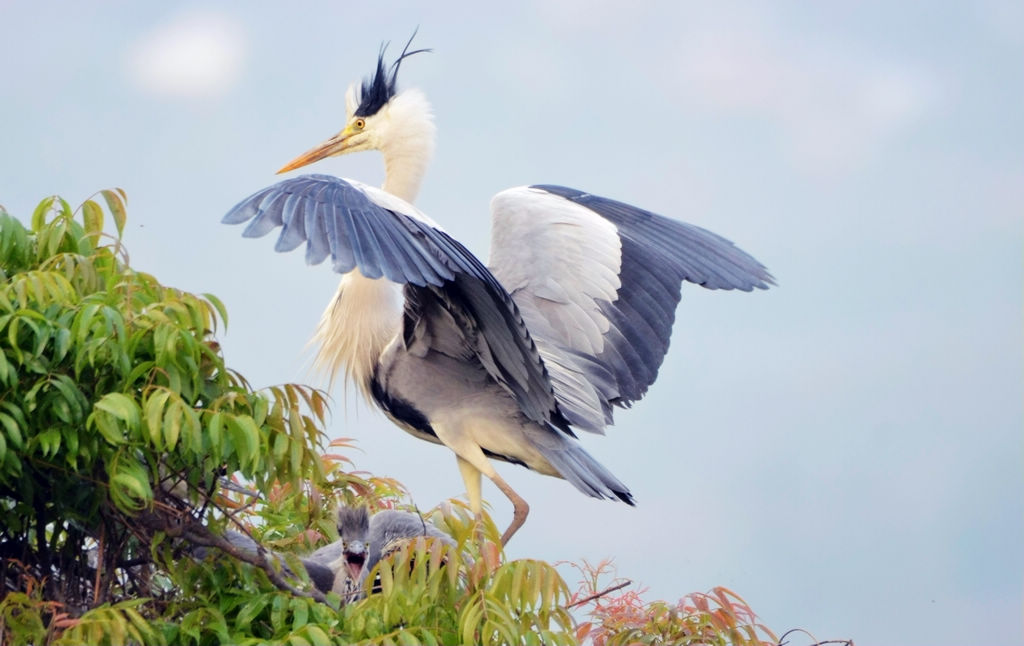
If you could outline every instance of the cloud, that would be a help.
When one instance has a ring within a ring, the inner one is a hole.
[[[220,95],[229,90],[239,77],[246,50],[244,33],[237,21],[223,13],[207,10],[195,10],[177,14],[140,37],[131,45],[127,54],[127,61],[130,77],[142,90],[158,95],[185,98],[200,98]]]

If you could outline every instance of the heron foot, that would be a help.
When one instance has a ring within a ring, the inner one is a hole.
[[[514,507],[512,522],[502,535],[501,540],[502,547],[506,546],[511,538],[525,522],[529,512],[529,505],[521,498],[517,496],[512,500]]]
[[[492,480],[513,504],[513,518],[511,523],[502,535],[501,540],[502,547],[505,547],[511,538],[524,523],[529,513],[529,504],[520,496],[499,476],[495,474],[496,475],[490,476]]]

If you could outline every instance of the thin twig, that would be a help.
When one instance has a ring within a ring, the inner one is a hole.
[[[841,644],[845,646],[854,646],[853,640],[835,640],[817,641],[816,637],[806,630],[799,628],[787,630],[779,639],[778,646],[786,646],[786,638],[793,633],[803,633],[813,640],[814,640],[814,643],[808,646],[823,646],[829,644]]]
[[[610,587],[600,592],[591,595],[581,600],[572,603],[566,606],[566,608],[571,608],[582,605],[589,602],[626,587],[632,584],[632,581],[627,580]]]

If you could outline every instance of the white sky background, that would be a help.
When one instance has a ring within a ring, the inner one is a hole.
[[[399,85],[424,89],[437,111],[440,144],[417,205],[486,258],[491,194],[524,183],[558,183],[623,200],[715,230],[768,264],[780,287],[753,295],[685,288],[669,356],[647,398],[619,416],[607,437],[583,437],[586,448],[632,488],[639,507],[587,499],[566,483],[507,465],[501,472],[532,505],[531,517],[510,546],[510,555],[557,561],[615,557],[619,572],[664,600],[723,584],[739,592],[777,632],[793,627],[868,644],[1021,644],[1024,507],[1022,500],[1022,238],[1024,221],[1024,12],[1016,2],[983,2],[952,8],[926,3],[637,4],[581,1],[527,4],[499,15],[476,4],[226,3],[183,4],[107,3],[95,10],[78,3],[0,5],[0,142],[0,204],[26,220],[39,199],[57,192],[76,205],[100,188],[123,186],[129,194],[128,246],[134,264],[169,284],[222,297],[232,318],[223,342],[229,363],[259,385],[310,380],[305,345],[337,282],[326,266],[306,268],[300,254],[274,255],[271,239],[247,240],[218,220],[236,201],[277,180],[275,169],[341,128],[346,85],[370,72],[381,40],[399,47],[418,24],[417,44],[436,51],[406,61]],[[423,509],[463,491],[451,452],[407,436],[339,390],[330,435],[358,437],[357,467],[402,480]],[[321,163],[309,170],[380,182],[380,158],[366,153]],[[499,525],[510,518],[510,505],[487,483]]]

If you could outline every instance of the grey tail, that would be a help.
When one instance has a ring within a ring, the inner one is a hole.
[[[567,438],[561,447],[537,447],[552,466],[558,471],[561,476],[582,492],[592,497],[606,499],[617,499],[631,506],[635,505],[633,497],[628,488],[580,446]]]

